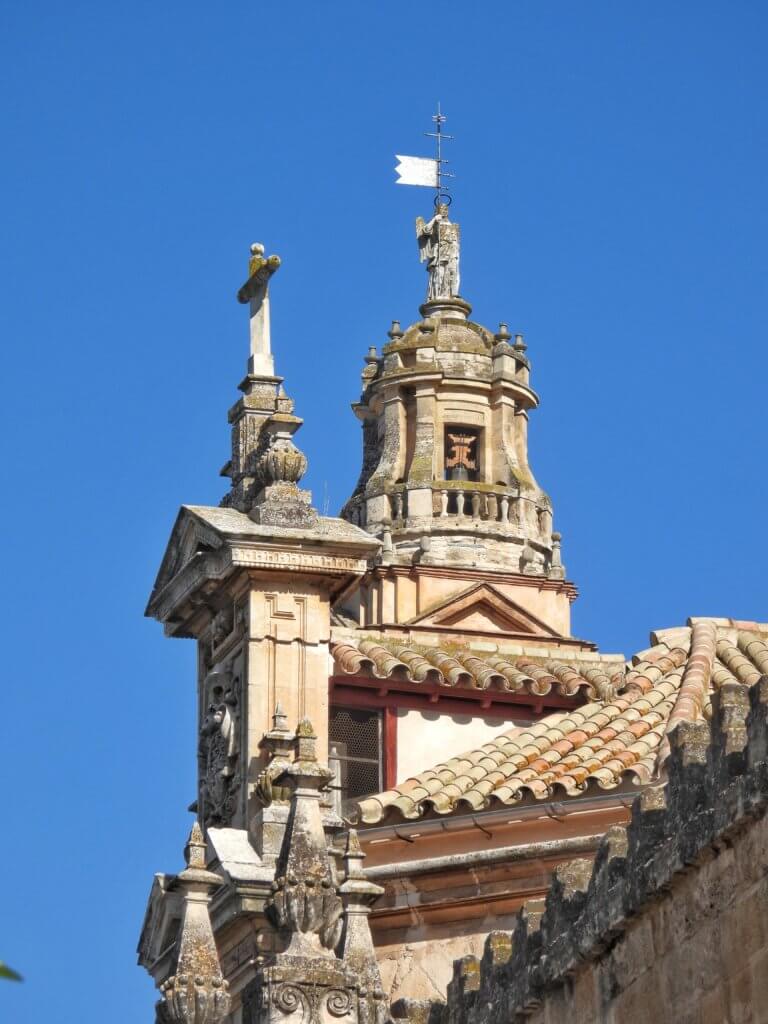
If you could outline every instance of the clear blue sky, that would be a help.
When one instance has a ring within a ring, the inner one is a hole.
[[[649,631],[704,614],[768,619],[766,595],[766,139],[768,6],[762,2],[490,0],[469,4],[175,2],[73,3],[5,3],[0,14],[2,260],[0,315],[5,346],[2,400],[5,670],[3,900],[0,955],[26,974],[23,986],[0,985],[0,1020],[15,1024],[129,1024],[152,1019],[153,990],[133,954],[153,871],[178,869],[195,788],[193,643],[169,640],[141,615],[179,503],[218,503],[229,442],[226,414],[246,365],[247,317],[233,296],[245,277],[249,242],[261,240],[284,261],[273,287],[273,329],[278,368],[307,423],[300,434],[316,499],[339,509],[359,470],[360,430],[350,410],[367,346],[384,342],[390,319],[414,320],[425,283],[413,236],[413,217],[428,210],[428,194],[394,186],[393,154],[429,152],[421,135],[439,98],[454,136],[455,213],[463,229],[463,291],[481,322],[524,330],[542,403],[529,429],[533,467],[552,496],[569,574],[580,587],[574,630],[610,651],[645,647]]]

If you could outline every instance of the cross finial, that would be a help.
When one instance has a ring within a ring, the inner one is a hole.
[[[432,115],[432,120],[436,126],[436,132],[425,132],[426,136],[436,139],[436,149],[437,189],[434,201],[436,209],[441,205],[449,206],[452,199],[443,181],[444,178],[450,178],[455,175],[443,168],[449,161],[442,157],[442,140],[454,140],[451,135],[443,133],[442,126],[447,122],[447,116],[442,113],[440,101],[438,101],[436,114]]]

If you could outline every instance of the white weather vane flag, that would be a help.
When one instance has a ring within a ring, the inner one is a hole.
[[[436,159],[401,155],[395,155],[399,162],[395,169],[399,176],[396,182],[398,184],[423,186],[437,188],[438,184],[438,163]]]
[[[397,154],[396,158],[398,162],[395,169],[398,176],[396,184],[421,186],[434,188],[437,193],[435,203],[444,202],[451,203],[442,179],[454,176],[444,168],[448,161],[442,157],[442,141],[453,137],[442,133],[442,126],[447,119],[442,113],[438,103],[437,114],[432,117],[437,131],[425,135],[436,140],[436,157],[432,158]]]

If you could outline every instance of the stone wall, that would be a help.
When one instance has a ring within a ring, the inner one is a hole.
[[[481,959],[468,955],[455,963],[446,1003],[400,1000],[393,1006],[394,1017],[437,1024],[497,1024],[526,1021],[535,1024],[606,1022],[621,1024],[649,1020],[679,1024],[768,1021],[768,764],[768,676],[750,688],[728,683],[715,695],[712,723],[683,721],[671,732],[667,784],[645,789],[636,800],[629,826],[609,829],[594,862],[579,859],[558,868],[546,900],[529,903],[520,912],[512,933],[492,932]]]
[[[382,945],[377,942],[376,951],[384,990],[390,998],[405,999],[441,999],[452,973],[452,966],[457,957],[475,954],[481,956],[490,928],[501,925],[506,921],[493,921],[491,913],[479,921],[455,922],[440,929],[429,927],[421,929],[422,933],[430,933],[429,937],[410,938],[405,942],[394,942]]]

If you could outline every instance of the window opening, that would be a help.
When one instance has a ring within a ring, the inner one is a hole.
[[[445,479],[475,481],[479,479],[479,467],[478,452],[479,430],[467,427],[457,426],[447,426],[445,432]]]
[[[382,717],[379,711],[366,709],[331,707],[329,714],[329,747],[334,753],[339,766],[339,783],[342,801],[357,798],[379,792],[383,789],[382,754]]]

